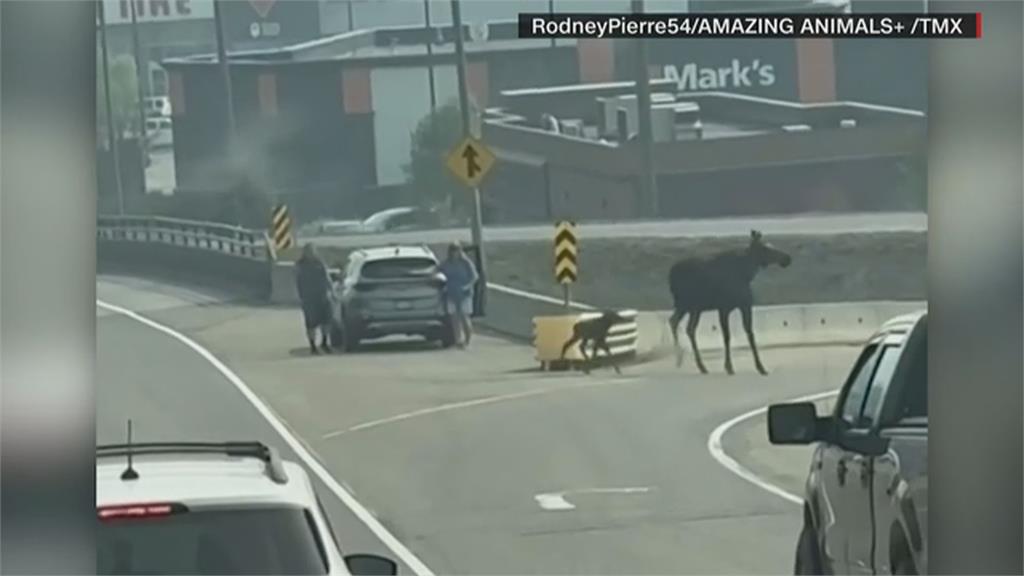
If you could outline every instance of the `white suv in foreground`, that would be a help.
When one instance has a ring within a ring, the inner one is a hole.
[[[131,444],[100,446],[97,451],[98,574],[321,574],[394,575],[397,571],[395,563],[383,557],[368,555],[341,556],[330,524],[306,472],[298,464],[282,461],[274,449],[257,442],[199,443],[192,442]]]

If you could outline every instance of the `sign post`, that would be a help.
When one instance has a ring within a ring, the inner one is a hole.
[[[478,195],[478,186],[488,173],[494,164],[496,158],[484,144],[470,137],[466,137],[463,141],[450,152],[446,159],[446,165],[456,178]],[[486,300],[486,277],[482,242],[478,229],[473,238],[476,260],[480,279],[474,302],[474,316],[485,316]]]
[[[556,281],[563,286],[563,304],[568,312],[571,302],[571,284],[575,282],[578,277],[578,241],[575,222],[565,220],[556,222],[554,242],[554,254],[555,262],[554,271]]]
[[[467,139],[473,137],[471,125],[471,115],[467,73],[467,65],[464,44],[463,29],[461,13],[460,0],[451,0],[451,8],[452,22],[455,33],[456,66],[458,90],[463,136]],[[479,188],[474,184],[472,188],[474,209],[472,217],[471,234],[473,243],[479,251],[479,275],[484,286],[486,286],[486,255],[483,244],[482,229],[482,213],[481,200]],[[486,298],[480,298],[482,311],[486,306]],[[486,296],[486,290],[481,290],[481,296]],[[467,157],[465,162],[470,163],[471,159]],[[467,176],[469,171],[467,167]]]

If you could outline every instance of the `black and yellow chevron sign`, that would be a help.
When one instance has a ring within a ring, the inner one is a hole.
[[[561,284],[570,284],[576,281],[578,277],[578,249],[575,222],[567,221],[558,221],[556,225],[554,244],[555,258],[555,273],[556,281]]]
[[[287,249],[293,246],[294,240],[291,231],[292,222],[286,205],[282,204],[276,206],[272,212],[272,237],[276,251]]]

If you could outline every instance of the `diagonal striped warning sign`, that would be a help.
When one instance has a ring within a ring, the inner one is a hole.
[[[291,231],[292,222],[286,205],[280,204],[275,207],[272,212],[272,222],[271,231],[275,252],[293,247],[294,241]]]
[[[578,246],[575,221],[558,221],[556,225],[554,242],[555,274],[556,281],[561,284],[570,284],[576,281],[578,277]]]

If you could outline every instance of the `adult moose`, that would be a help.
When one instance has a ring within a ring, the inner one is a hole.
[[[678,261],[670,268],[669,285],[674,302],[674,311],[670,318],[669,323],[677,353],[677,366],[682,365],[683,355],[678,338],[678,326],[685,315],[689,315],[686,331],[693,349],[695,361],[701,373],[707,374],[696,341],[696,331],[703,311],[717,310],[724,343],[726,373],[733,374],[730,346],[729,314],[738,307],[741,311],[743,324],[758,372],[763,375],[768,374],[760,359],[752,327],[752,309],[753,300],[751,282],[760,269],[776,263],[785,269],[791,262],[791,257],[763,241],[760,231],[752,230],[749,244],[746,248],[729,250],[708,256],[687,258]]]

